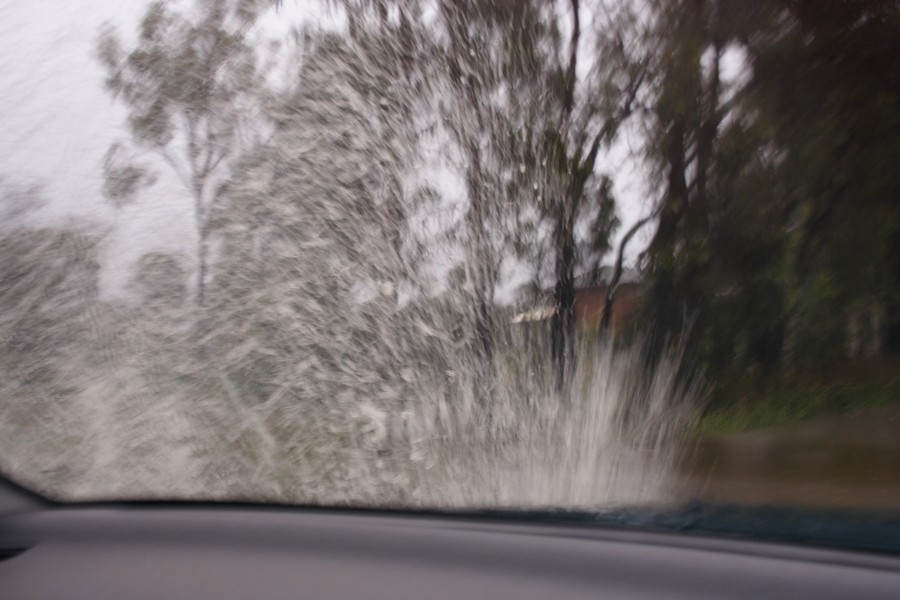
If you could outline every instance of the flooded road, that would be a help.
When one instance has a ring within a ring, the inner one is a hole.
[[[715,503],[833,508],[900,509],[900,405],[865,410],[850,414],[824,416],[792,425],[734,434],[705,435],[682,463],[680,477],[685,493],[692,498]]]

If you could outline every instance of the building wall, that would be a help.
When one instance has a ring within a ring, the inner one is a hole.
[[[582,328],[593,328],[599,326],[605,304],[606,286],[593,287],[577,289],[574,309],[576,322],[576,326]],[[623,284],[617,289],[613,305],[613,312],[611,320],[611,329],[618,329],[631,323],[641,305],[641,290],[639,284]]]

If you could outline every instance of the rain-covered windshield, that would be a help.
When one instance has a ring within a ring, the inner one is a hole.
[[[61,501],[179,499],[403,508],[608,509],[675,506],[688,502],[815,509],[900,510],[900,15],[897,2],[826,0],[536,0],[424,2],[404,0],[64,0],[0,3],[0,472]]]

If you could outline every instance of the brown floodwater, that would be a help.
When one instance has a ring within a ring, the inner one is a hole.
[[[751,505],[768,505],[825,508],[850,508],[900,510],[900,405],[864,410],[849,414],[824,416],[795,424],[734,434],[709,435],[700,439],[682,462],[679,475],[683,490],[688,497],[710,502]]]

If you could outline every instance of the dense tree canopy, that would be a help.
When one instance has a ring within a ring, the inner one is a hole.
[[[662,178],[661,220],[646,257],[652,322],[664,331],[691,331],[698,357],[712,367],[819,365],[859,352],[860,342],[849,339],[858,321],[884,330],[884,307],[896,305],[896,241],[900,225],[896,193],[900,183],[893,165],[900,156],[896,42],[900,17],[895,2],[762,2],[749,7],[722,1],[663,3],[658,13],[664,61],[657,78],[653,109],[654,131],[649,150]],[[729,50],[745,56],[746,82],[738,90],[724,90],[720,75],[722,54]]]

